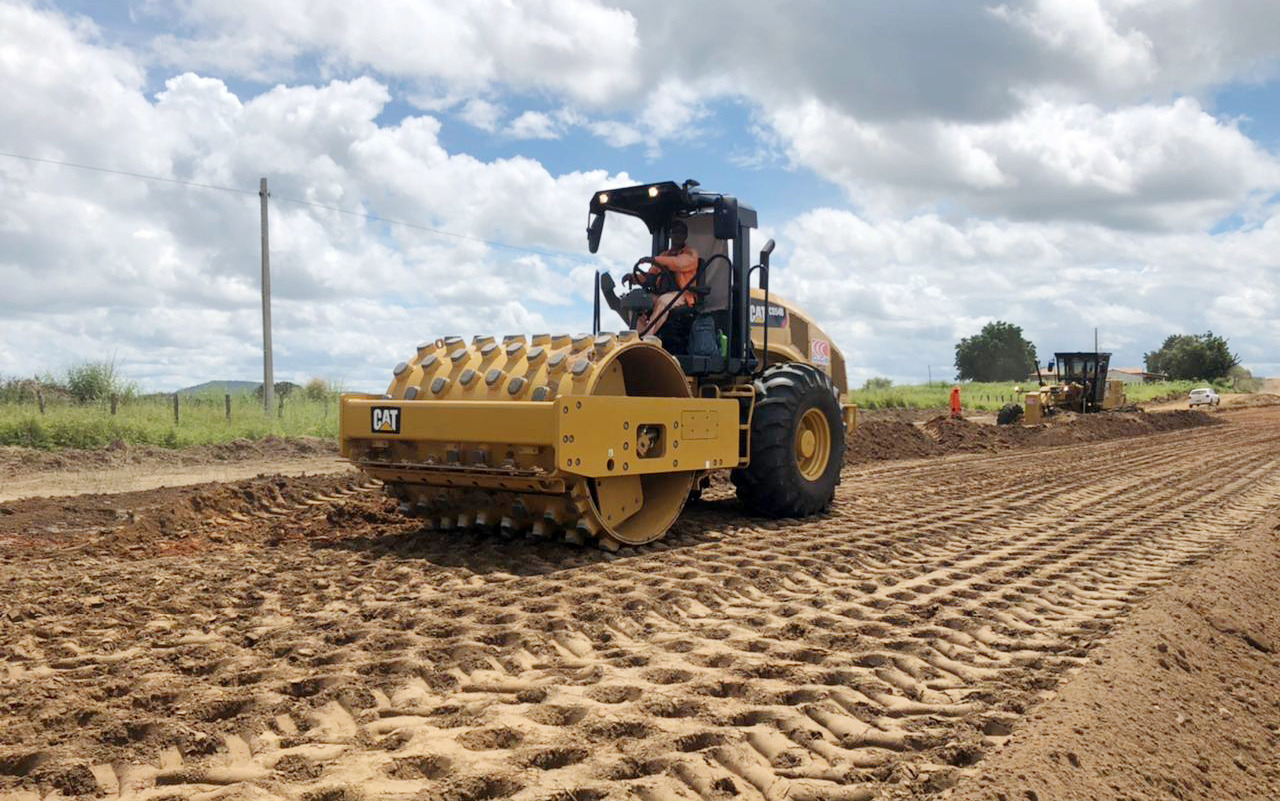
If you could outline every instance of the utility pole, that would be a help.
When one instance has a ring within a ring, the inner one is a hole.
[[[928,377],[927,386],[932,386],[931,371],[931,365],[927,365]]]
[[[264,363],[263,407],[268,414],[272,411],[274,404],[274,388],[271,331],[270,279],[269,260],[268,207],[269,192],[267,178],[263,176],[260,180],[261,235],[261,276]]]

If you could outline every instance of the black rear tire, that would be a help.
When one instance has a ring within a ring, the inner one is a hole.
[[[1016,423],[1022,418],[1024,413],[1022,406],[1016,403],[1007,403],[997,412],[996,421],[998,425],[1011,425]]]
[[[757,397],[751,428],[750,462],[746,467],[733,470],[731,475],[739,500],[752,512],[771,517],[808,517],[830,508],[839,481],[845,448],[845,430],[842,413],[835,388],[828,376],[817,368],[802,363],[785,363],[769,367],[755,382]],[[804,466],[797,454],[797,435],[804,419],[811,428],[816,423],[821,428],[819,417],[826,422],[828,437],[826,442],[827,460],[825,466],[812,462]]]

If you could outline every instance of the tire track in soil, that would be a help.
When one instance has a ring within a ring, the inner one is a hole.
[[[0,618],[0,686],[8,695],[0,737],[0,788],[93,789],[116,796],[189,796],[247,782],[263,797],[334,799],[411,796],[446,799],[646,798],[856,799],[940,791],[960,779],[1015,726],[1139,599],[1280,505],[1280,438],[1271,425],[1234,425],[1026,453],[954,457],[847,470],[832,515],[812,521],[763,521],[740,517],[733,502],[715,499],[691,508],[667,542],[614,555],[467,534],[341,538],[322,546],[245,547],[147,560],[61,556],[6,564],[0,578],[19,600],[18,614]],[[254,521],[223,517],[216,525],[229,530]],[[305,511],[312,520],[332,501],[320,498]],[[289,509],[267,513],[287,522]]]

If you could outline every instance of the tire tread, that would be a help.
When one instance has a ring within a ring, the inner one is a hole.
[[[731,475],[739,499],[750,511],[770,517],[806,517],[829,509],[839,482],[845,447],[845,430],[835,388],[827,374],[810,365],[795,362],[770,366],[755,382],[757,397],[752,423],[750,463],[745,467],[734,470]],[[803,478],[795,463],[793,439],[796,423],[802,413],[813,406],[822,406],[827,414],[832,436],[830,463],[826,472],[817,482],[810,482]]]

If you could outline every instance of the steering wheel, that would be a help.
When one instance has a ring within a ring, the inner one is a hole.
[[[647,271],[641,269],[644,264],[652,261],[650,257],[643,257],[635,263],[629,276],[631,279],[632,286],[642,288],[652,292],[653,291],[653,283],[656,277]]]

